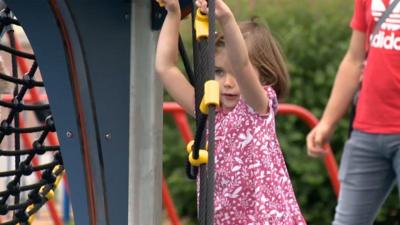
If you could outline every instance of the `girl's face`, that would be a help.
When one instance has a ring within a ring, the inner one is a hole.
[[[228,112],[232,111],[238,102],[240,97],[240,90],[235,78],[233,76],[231,72],[232,71],[231,66],[226,54],[226,50],[220,50],[215,57],[215,79],[219,82],[220,94],[221,107],[224,112]]]

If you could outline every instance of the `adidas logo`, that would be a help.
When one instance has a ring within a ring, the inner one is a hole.
[[[392,12],[381,26],[381,31],[376,34],[371,42],[371,46],[376,48],[380,48],[390,50],[395,50],[400,51],[400,36],[399,38],[396,31],[400,30],[400,4],[397,4],[395,8],[394,8]],[[386,11],[386,7],[382,0],[372,0],[371,9],[371,13],[376,23],[384,13]],[[390,0],[390,3],[394,0]],[[372,34],[371,36],[370,38],[372,38]]]
[[[393,10],[392,12],[382,25],[381,28],[382,29],[391,31],[395,31],[400,29],[400,4],[397,4],[397,5]],[[382,1],[383,0],[372,0],[371,9],[372,15],[374,18],[375,22],[377,22],[381,16],[382,16],[386,9],[386,7]],[[393,0],[390,0],[390,4]]]

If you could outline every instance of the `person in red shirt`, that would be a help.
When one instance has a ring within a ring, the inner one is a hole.
[[[391,1],[387,0],[355,0],[354,13],[350,25],[353,30],[348,50],[339,67],[330,98],[319,123],[307,136],[308,154],[312,156],[320,156],[326,153],[322,146],[328,143],[337,123],[346,112],[354,94],[359,85],[360,75],[363,79],[353,124],[354,129],[345,145],[342,157],[339,174],[341,183],[340,193],[333,224],[338,225],[365,225],[372,224],[380,207],[396,182],[400,187],[400,31],[400,3],[396,6],[375,35],[372,35],[376,23],[383,14]],[[365,68],[363,61],[366,60]]]

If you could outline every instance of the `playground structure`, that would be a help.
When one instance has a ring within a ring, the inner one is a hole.
[[[162,109],[162,89],[154,74],[153,67],[153,54],[157,33],[151,29],[151,12],[151,5],[146,1],[95,1],[80,1],[76,0],[64,1],[35,1],[13,0],[6,2],[24,27],[35,53],[45,85],[48,99],[55,122],[64,165],[67,170],[75,220],[75,224],[106,225],[135,224],[161,224],[161,193],[167,206],[168,198],[166,184],[161,191],[162,181],[161,160],[162,112],[172,112],[186,142],[191,139],[183,109],[172,103],[165,103]],[[315,125],[316,119],[303,109],[289,105],[283,105],[280,109],[281,114],[296,114],[303,119],[311,126]],[[334,189],[337,193],[338,187],[336,167],[333,157],[331,153],[325,160]],[[168,213],[173,222],[177,220],[173,210]],[[36,101],[46,99],[47,97],[36,94]],[[55,137],[49,137],[54,145],[58,145]],[[26,146],[33,142],[26,137]],[[9,95],[5,101],[10,101],[14,98]],[[24,102],[30,102],[27,97]]]

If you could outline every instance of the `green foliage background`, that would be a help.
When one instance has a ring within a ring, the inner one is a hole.
[[[249,8],[249,0],[225,0],[234,12],[238,20],[247,20],[253,16],[257,16],[259,21],[268,24],[274,35],[280,42],[286,56],[291,76],[292,83],[290,97],[285,101],[307,108],[319,118],[328,99],[338,66],[347,48],[351,33],[349,26],[353,8],[353,1],[341,0],[253,0],[255,7]],[[333,217],[336,199],[324,166],[321,160],[308,157],[306,153],[305,138],[309,128],[301,121],[294,117],[278,116],[277,120],[278,134],[290,173],[297,198],[308,223],[321,225],[330,224]],[[188,180],[185,175],[185,157],[184,144],[170,116],[166,115],[164,119],[164,174],[180,216],[189,218],[188,224],[195,224],[196,213],[195,182]],[[382,225],[400,225],[400,207],[397,190],[395,189],[383,207],[375,224]],[[338,161],[342,152],[342,147],[347,137],[348,121],[345,117],[338,126],[331,143]],[[187,50],[191,53],[191,33],[189,25],[190,20],[186,18],[181,29]],[[165,100],[169,100],[167,95]]]

